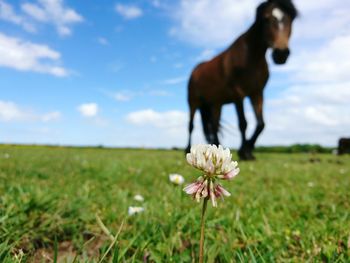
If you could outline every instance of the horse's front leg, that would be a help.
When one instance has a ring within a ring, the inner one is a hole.
[[[250,149],[250,153],[253,158],[252,151],[254,150],[257,139],[263,130],[265,125],[263,118],[263,97],[262,93],[257,95],[253,96],[250,97],[251,103],[252,104],[255,115],[257,121],[257,125],[255,130],[252,136],[247,142],[248,148]]]

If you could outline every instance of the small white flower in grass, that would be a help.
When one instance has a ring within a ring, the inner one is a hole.
[[[346,170],[342,168],[342,169],[339,170],[340,175],[341,174],[345,174],[346,172]]]
[[[130,206],[128,209],[128,213],[130,217],[131,216],[139,213],[144,212],[145,209],[142,207],[134,207]]]
[[[191,152],[187,154],[186,158],[188,163],[194,167],[204,172],[204,175],[199,177],[197,181],[185,187],[184,190],[186,193],[192,195],[199,203],[201,199],[210,198],[213,206],[216,207],[217,205],[216,199],[220,197],[230,196],[229,192],[223,188],[220,184],[216,182],[219,179],[226,180],[230,180],[239,173],[238,163],[236,161],[232,161],[232,154],[228,148],[224,149],[220,144],[219,147],[213,145],[196,145],[191,148]]]
[[[178,174],[170,174],[169,177],[170,182],[177,185],[182,185],[184,183],[184,179],[182,175]]]
[[[144,197],[143,196],[138,194],[139,195],[135,195],[134,198],[135,201],[142,202],[144,201]]]
[[[314,182],[310,182],[312,181],[308,182],[307,186],[308,184],[308,187],[313,188],[315,186]]]

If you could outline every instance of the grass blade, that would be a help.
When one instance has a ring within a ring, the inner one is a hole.
[[[125,220],[123,220],[120,227],[119,228],[119,229],[112,242],[106,251],[103,256],[100,260],[99,263],[103,262],[104,259],[115,244],[122,229],[124,225]],[[106,231],[107,229],[108,233],[110,233],[108,229],[106,227]],[[103,224],[101,220],[99,221]]]

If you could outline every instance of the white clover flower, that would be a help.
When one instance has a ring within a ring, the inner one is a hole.
[[[311,181],[307,183],[308,187],[310,187],[311,188],[315,186],[314,182],[311,182]]]
[[[143,196],[138,194],[139,195],[135,195],[134,198],[135,201],[142,202],[144,201],[144,197]]]
[[[128,208],[128,212],[129,216],[131,216],[139,213],[144,212],[145,209],[142,207],[135,207],[131,206]]]
[[[206,176],[212,177],[216,177],[220,179],[231,179],[239,173],[238,163],[236,161],[232,161],[232,155],[229,148],[224,149],[220,144],[218,148],[216,145],[198,145],[191,147],[191,151],[186,156],[187,162],[194,167],[204,172]]]
[[[212,145],[197,145],[192,147],[190,153],[187,154],[186,158],[188,163],[194,167],[204,172],[204,175],[199,177],[196,182],[186,186],[184,189],[185,193],[192,195],[199,203],[201,199],[210,198],[213,206],[216,207],[217,205],[216,199],[220,197],[230,196],[229,192],[223,188],[220,184],[215,181],[218,179],[229,180],[236,176],[239,172],[238,163],[232,160],[232,155],[227,147],[225,150],[220,144],[219,147]]]
[[[345,174],[346,172],[346,170],[342,168],[342,169],[339,170],[340,175],[341,174]]]
[[[184,182],[184,177],[182,175],[178,174],[170,174],[169,177],[170,182],[177,185],[182,185]]]

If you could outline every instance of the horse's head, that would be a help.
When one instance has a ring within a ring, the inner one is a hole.
[[[284,64],[287,60],[290,53],[289,48],[289,39],[291,35],[292,29],[292,23],[297,15],[297,11],[291,0],[268,0],[260,5],[257,10],[257,21],[262,27],[263,33],[266,43],[269,47],[273,49],[272,58],[276,64]]]

